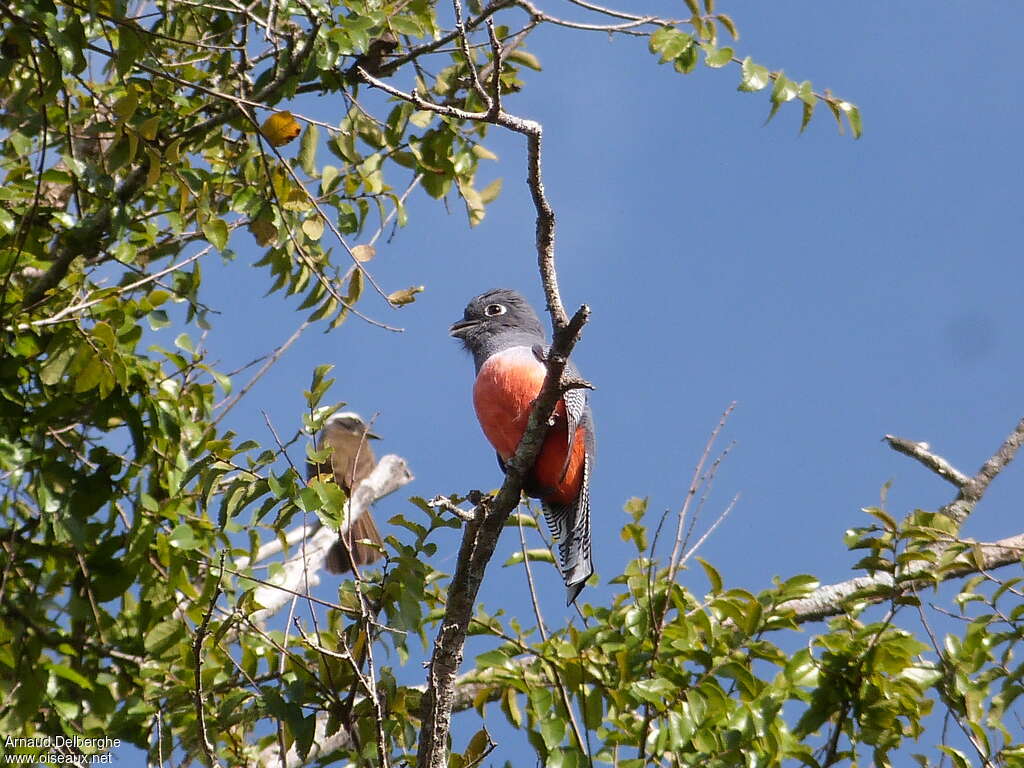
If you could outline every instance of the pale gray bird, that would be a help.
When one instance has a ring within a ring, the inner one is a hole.
[[[318,467],[307,461],[307,476],[311,478],[319,474],[332,474],[335,480],[348,496],[376,467],[376,458],[369,444],[369,439],[378,439],[377,435],[370,432],[366,424],[358,414],[351,412],[340,412],[331,416],[324,425],[319,445],[321,449],[329,447],[333,450],[330,458]],[[368,508],[350,527],[344,539],[340,536],[328,551],[325,566],[329,572],[339,574],[351,571],[353,560],[357,566],[369,565],[381,557],[382,538],[371,512]],[[363,543],[367,539],[371,544]]]

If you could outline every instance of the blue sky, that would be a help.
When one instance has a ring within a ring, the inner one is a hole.
[[[732,586],[765,589],[773,575],[816,574],[824,583],[847,579],[858,556],[843,547],[843,530],[870,522],[859,508],[878,503],[881,486],[890,480],[889,508],[895,515],[948,502],[953,488],[880,442],[887,432],[923,441],[972,474],[1021,417],[1020,305],[1024,275],[1020,249],[1022,163],[1018,135],[1024,116],[1018,49],[1024,7],[1010,2],[908,4],[783,2],[719,4],[740,26],[737,53],[859,104],[866,132],[859,142],[841,135],[823,107],[800,136],[798,106],[788,104],[767,127],[768,95],[737,93],[737,67],[679,75],[647,53],[645,41],[551,28],[533,34],[530,47],[545,65],[505,107],[545,124],[545,183],[558,218],[557,263],[568,311],[586,301],[594,312],[574,360],[592,382],[600,452],[592,490],[595,564],[603,581],[619,573],[632,551],[619,539],[623,504],[630,496],[649,496],[653,512],[678,508],[708,433],[731,400],[739,404],[724,434],[737,444],[720,472],[705,516],[708,522],[738,493],[738,507],[701,550]],[[501,175],[505,189],[482,225],[471,231],[457,197],[448,206],[413,195],[409,223],[368,265],[386,290],[425,284],[415,304],[393,313],[373,294],[359,308],[406,331],[396,335],[353,319],[328,335],[311,328],[225,422],[242,435],[271,444],[261,410],[285,433],[298,425],[312,368],[335,363],[334,397],[376,420],[382,450],[406,457],[417,481],[377,507],[378,518],[416,513],[403,497],[494,488],[502,478],[472,413],[472,361],[446,333],[470,297],[492,287],[515,287],[542,307],[522,138],[494,130],[486,143],[501,159],[482,168],[480,184]],[[301,321],[296,301],[264,295],[270,283],[252,243],[239,239],[234,263],[207,262],[204,300],[222,311],[207,344],[227,371],[282,343]],[[967,524],[965,535],[993,540],[1020,532],[1021,467],[1011,465]],[[531,619],[523,571],[497,567],[519,544],[508,531],[480,592],[489,607]],[[538,568],[544,614],[557,627],[567,616],[556,572]],[[341,104],[311,97],[295,103],[298,111],[335,122],[341,117]],[[679,16],[682,3],[647,3],[634,9]],[[548,2],[550,12],[581,20],[580,8]],[[698,568],[681,578],[699,594],[707,584]],[[585,590],[582,600],[608,600],[609,587]],[[455,536],[437,566],[454,569]]]

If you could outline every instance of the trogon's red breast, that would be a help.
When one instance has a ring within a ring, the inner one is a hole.
[[[463,318],[449,329],[473,355],[477,374],[473,392],[474,405],[482,430],[496,451],[501,468],[514,453],[526,428],[530,411],[545,379],[548,346],[537,314],[522,296],[508,289],[494,289],[473,299],[466,307]],[[589,480],[595,454],[593,421],[585,389],[573,389],[557,403],[553,422],[523,489],[528,495],[541,499],[547,523],[557,544],[559,564],[566,586],[568,604],[574,601],[592,572],[589,499]],[[579,377],[575,368],[569,362],[567,375]]]

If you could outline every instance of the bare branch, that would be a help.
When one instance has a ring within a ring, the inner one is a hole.
[[[842,613],[847,602],[861,592],[883,588],[895,588],[902,592],[935,582],[928,565],[923,565],[899,575],[898,581],[889,573],[880,573],[822,587],[807,597],[787,602],[782,607],[794,611],[796,620],[800,623],[818,620]],[[982,465],[977,474],[962,486],[956,498],[940,510],[961,525],[973,510],[994,478],[1011,462],[1024,441],[1024,419],[1022,419],[994,454]],[[975,545],[974,558],[944,571],[941,577],[943,581],[1004,566],[1020,561],[1024,553],[1024,533],[994,542]],[[926,445],[903,440],[914,448],[906,450],[893,444],[894,449],[916,458],[926,466],[941,474],[935,465],[946,461],[929,453]],[[862,598],[874,602],[889,598],[869,595]],[[885,436],[892,446],[891,436]]]
[[[964,488],[963,495],[966,499],[976,503],[982,496],[991,482],[1013,459],[1024,442],[1024,418],[1022,418],[994,455],[985,462],[968,486]]]
[[[952,518],[958,525],[962,525],[982,497],[991,482],[1014,457],[1024,441],[1024,419],[1020,420],[1014,430],[1004,441],[1000,447],[983,465],[975,476],[961,488],[956,498],[939,511]]]
[[[474,522],[477,518],[477,508],[470,510],[466,510],[460,507],[449,498],[439,495],[429,501],[428,506],[448,512],[459,518],[464,522]]]
[[[970,481],[970,477],[956,468],[944,458],[930,451],[927,443],[913,441],[888,434],[883,437],[893,450],[913,458],[937,474],[957,487],[962,488]]]
[[[263,365],[243,387],[234,395],[223,400],[215,405],[215,409],[224,408],[221,412],[211,423],[207,433],[212,432],[218,424],[227,414],[275,364],[279,361],[282,356],[310,325],[310,321],[305,320],[299,326],[285,342],[276,348]]]
[[[222,591],[224,556],[222,551],[220,558],[220,567],[218,571],[217,583],[202,621],[196,632],[193,648],[195,670],[194,675],[195,686],[194,699],[194,704],[196,712],[199,741],[205,755],[211,766],[219,766],[213,752],[213,747],[209,740],[206,727],[202,680],[202,646],[208,631],[208,627],[217,601]]]
[[[685,522],[691,505],[705,477],[704,472],[704,466],[710,457],[712,449],[718,437],[736,406],[736,402],[732,401],[722,415],[719,421],[709,436],[701,456],[694,470],[686,497],[679,511],[675,541],[670,559],[668,580],[674,583],[686,542],[684,538]],[[687,531],[686,540],[690,536]],[[717,465],[713,465],[713,472]]]

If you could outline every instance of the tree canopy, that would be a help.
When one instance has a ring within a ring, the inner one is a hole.
[[[658,62],[683,74],[732,67],[741,92],[764,92],[768,120],[781,108],[801,110],[801,131],[823,109],[854,137],[861,136],[861,116],[853,102],[759,64],[739,48],[737,22],[711,0],[686,0],[677,19],[617,11],[573,0],[571,20],[528,0],[459,3],[308,0],[157,2],[16,0],[2,6],[0,251],[2,340],[0,431],[0,735],[81,738],[71,753],[105,752],[112,738],[146,751],[150,763],[284,766],[343,760],[359,765],[471,766],[486,762],[495,743],[481,715],[497,707],[538,764],[553,766],[894,764],[912,751],[921,765],[1024,765],[1015,701],[1021,692],[1021,535],[983,544],[961,538],[959,528],[1024,441],[1022,421],[975,474],[959,470],[925,445],[890,436],[889,444],[954,486],[948,505],[899,519],[872,507],[873,524],[848,531],[847,546],[862,553],[859,578],[826,587],[808,574],[749,589],[727,586],[714,565],[698,558],[690,520],[723,455],[713,433],[677,519],[658,518],[643,499],[628,499],[622,536],[636,548],[607,605],[581,601],[578,621],[552,628],[540,616],[510,617],[475,598],[498,536],[541,526],[519,491],[562,385],[562,367],[589,315],[563,308],[555,266],[553,210],[543,188],[543,125],[515,113],[515,95],[541,63],[528,47],[535,30],[641,36]],[[396,308],[416,301],[420,285],[386,290],[372,273],[379,237],[405,224],[410,195],[462,202],[470,227],[483,220],[502,183],[477,184],[479,166],[497,159],[485,142],[498,129],[525,135],[524,155],[504,161],[516,179],[525,176],[535,204],[538,269],[556,335],[547,384],[502,488],[496,494],[416,498],[389,522],[384,564],[343,581],[332,601],[310,596],[328,544],[375,500],[408,484],[411,470],[399,456],[386,457],[350,499],[325,476],[307,480],[303,462],[327,458],[311,439],[337,407],[328,365],[308,371],[303,432],[263,444],[221,428],[224,417],[292,343],[271,350],[253,373],[220,370],[200,337],[217,320],[201,296],[204,262],[246,230],[262,250],[267,289],[297,296],[307,322],[346,333],[346,319],[389,325],[361,310],[361,298],[374,291]],[[919,592],[947,583],[939,593],[961,622],[942,634],[931,630]],[[437,533],[462,528],[463,544],[453,574],[442,572],[435,554]],[[336,123],[300,113],[293,101],[313,92],[344,106]],[[187,308],[173,349],[150,345],[146,330],[169,327],[171,304]],[[709,587],[701,594],[679,583],[680,569],[700,562]],[[524,541],[518,564],[535,590],[530,564],[552,560],[549,549],[529,549]],[[466,634],[489,641],[488,650],[462,665]],[[409,660],[432,657],[425,683],[409,683]],[[289,621],[295,601],[308,605],[316,621]],[[52,753],[51,744],[23,742],[5,751]]]

